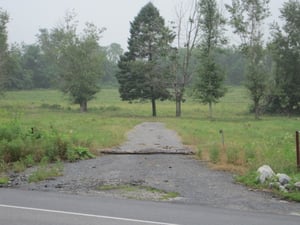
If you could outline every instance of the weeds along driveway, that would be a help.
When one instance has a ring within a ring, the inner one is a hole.
[[[19,180],[15,183],[14,187],[29,190],[64,192],[76,194],[87,194],[97,196],[110,196],[116,198],[123,198],[128,196],[123,192],[127,190],[120,190],[100,187],[133,186],[151,187],[168,192],[175,192],[179,194],[178,197],[169,199],[168,201],[189,204],[198,204],[224,208],[285,214],[300,214],[300,204],[296,203],[281,201],[266,193],[251,191],[245,187],[234,183],[232,174],[226,172],[210,170],[205,163],[197,160],[191,155],[182,155],[191,153],[189,149],[185,148],[175,132],[167,129],[160,123],[148,123],[141,123],[128,133],[128,141],[121,146],[115,148],[113,151],[123,153],[144,153],[142,154],[120,154],[104,155],[95,159],[73,163],[65,163],[64,176],[49,180],[36,183],[30,183],[26,182],[26,178],[31,171],[26,171]],[[129,196],[132,198],[143,200],[159,200],[155,193],[151,195],[149,189]],[[180,152],[182,154],[166,154],[168,151],[176,153]],[[153,154],[156,148],[160,154]],[[149,150],[152,154],[144,154]]]

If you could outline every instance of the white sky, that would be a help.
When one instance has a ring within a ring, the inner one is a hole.
[[[78,16],[77,18],[81,24],[88,22],[92,22],[99,27],[106,27],[107,29],[104,33],[102,38],[100,44],[104,46],[108,45],[114,42],[121,44],[124,49],[127,47],[127,42],[129,35],[130,23],[138,13],[143,6],[147,4],[150,0],[0,0],[0,7],[9,13],[11,20],[8,25],[9,41],[11,43],[15,42],[19,43],[24,42],[27,44],[33,44],[36,40],[35,36],[40,28],[52,28],[62,21],[67,11],[74,9]],[[180,2],[187,3],[192,0],[152,0],[155,6],[159,9],[162,16],[168,21],[175,20],[175,8]],[[269,21],[278,21],[279,9],[288,0],[270,0],[270,5],[273,16]],[[218,0],[219,2],[230,3],[232,0]]]

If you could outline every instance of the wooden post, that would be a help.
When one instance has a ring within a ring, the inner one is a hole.
[[[298,169],[300,170],[300,150],[299,135],[299,131],[296,131],[296,150],[297,164]]]
[[[221,129],[222,130],[219,130],[220,135],[221,133],[221,142],[224,150],[225,148],[225,142],[224,135],[224,131]]]

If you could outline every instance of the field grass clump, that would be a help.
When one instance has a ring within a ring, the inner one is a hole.
[[[8,184],[9,180],[8,176],[2,175],[0,175],[0,185],[4,185]]]
[[[61,162],[57,162],[54,164],[45,164],[46,161],[42,162],[40,166],[30,175],[28,179],[29,183],[42,181],[45,180],[57,177],[63,175],[63,165]]]

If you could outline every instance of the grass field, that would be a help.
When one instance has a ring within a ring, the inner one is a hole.
[[[144,121],[158,121],[166,123],[169,128],[176,130],[181,137],[184,144],[191,146],[197,151],[199,159],[210,161],[213,167],[232,171],[241,174],[247,174],[264,164],[268,164],[277,172],[290,174],[295,179],[300,179],[296,166],[295,140],[294,139],[295,131],[300,128],[300,117],[263,116],[260,120],[254,120],[254,115],[248,113],[250,104],[245,88],[229,88],[227,95],[213,108],[214,120],[208,120],[208,106],[202,105],[188,98],[182,107],[182,118],[175,118],[175,102],[157,102],[158,118],[151,118],[151,103],[129,103],[120,101],[117,89],[103,89],[94,100],[88,103],[88,113],[84,114],[79,113],[79,106],[70,104],[67,97],[54,90],[42,90],[7,92],[4,97],[0,99],[0,118],[1,124],[17,119],[24,129],[29,129],[33,127],[46,130],[53,126],[62,133],[83,143],[89,143],[89,147],[95,151],[101,148],[109,148],[121,144],[126,138],[125,133],[136,125]],[[223,130],[224,142],[221,135],[219,130]]]

